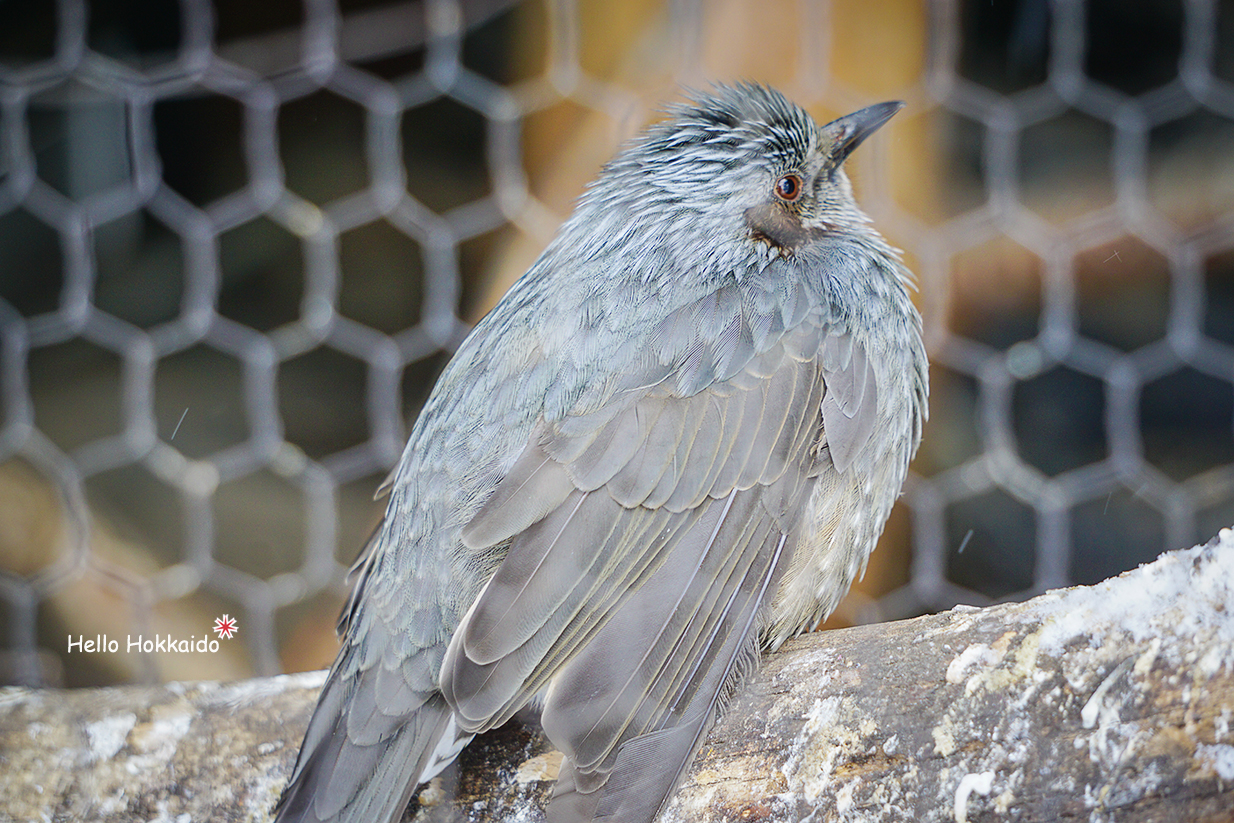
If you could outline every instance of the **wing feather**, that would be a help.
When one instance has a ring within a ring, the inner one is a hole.
[[[673,468],[675,481],[673,491],[662,505],[671,511],[678,512],[697,507],[710,490],[704,486],[712,467],[720,458],[720,448],[724,432],[724,415],[719,398],[708,392],[703,392],[685,401],[702,407],[697,430],[693,433],[689,449]]]
[[[848,335],[825,337],[822,346],[822,358],[827,389],[822,405],[822,413],[830,456],[837,470],[843,473],[849,469],[860,446],[868,440],[873,430],[877,412],[877,393],[873,367],[860,344],[852,342]]]
[[[793,410],[793,401],[797,398],[798,384],[797,374],[801,364],[790,360],[774,373],[762,387],[765,393],[763,417],[761,423],[753,432],[753,440],[750,451],[750,456],[737,482],[738,488],[750,488],[761,481],[782,465],[782,460],[777,460],[774,451]]]
[[[629,508],[642,504],[648,497],[671,466],[674,459],[677,445],[682,440],[686,421],[685,409],[682,404],[649,398],[647,402],[658,407],[657,416],[633,459],[616,473],[607,485],[608,493],[624,507]]]
[[[513,652],[543,627],[545,618],[556,612],[598,559],[595,554],[579,552],[562,536],[570,535],[570,524],[577,518],[586,519],[586,528],[594,541],[603,544],[617,525],[617,512],[600,509],[589,517],[597,507],[584,508],[589,493],[584,492],[571,495],[570,504],[561,506],[525,531],[528,542],[542,550],[536,552],[520,551],[507,556],[509,561],[499,566],[466,622],[463,643],[468,658],[480,664],[490,663]]]
[[[576,487],[534,440],[476,515],[464,528],[461,536],[465,545],[473,549],[497,545],[537,523],[562,503]]]
[[[569,463],[569,475],[575,486],[585,491],[592,491],[608,483],[619,470],[628,465],[646,439],[663,409],[657,403],[639,403],[633,405],[615,418],[580,456]]]
[[[534,592],[541,597],[521,596],[511,587],[488,588],[472,608],[449,647],[443,664],[442,691],[464,719],[467,730],[478,732],[501,724],[538,692],[560,662],[563,650],[568,652],[597,621],[624,586],[635,586],[639,574],[658,557],[655,551],[638,552],[645,545],[655,548],[655,535],[665,530],[671,512],[647,510],[627,511],[605,494],[576,492],[583,511],[571,519],[572,528],[561,530],[553,546],[560,558],[569,564],[559,577],[552,562]],[[503,620],[487,623],[498,630],[539,623],[539,628],[523,640],[524,633],[495,631],[486,641],[485,663],[472,658],[465,649],[472,619],[478,614],[488,622],[489,591]],[[539,523],[513,541],[508,558],[537,557],[545,553]],[[604,519],[620,520],[622,528],[609,530],[606,540],[586,526]],[[569,568],[585,569],[581,579],[571,584]],[[547,517],[542,529],[551,531],[558,523]],[[572,509],[576,501],[571,499],[563,509]],[[619,567],[612,558],[625,559]],[[549,602],[558,603],[555,609],[548,608]]]
[[[683,419],[682,434],[676,444],[669,451],[667,456],[669,464],[654,488],[642,503],[644,507],[656,509],[663,507],[676,490],[681,473],[684,469],[695,438],[698,436],[707,407],[704,403],[679,399],[676,404],[680,407]]]
[[[748,489],[753,482],[743,482],[748,464],[753,460],[757,432],[765,425],[764,417],[768,412],[766,405],[767,398],[766,383],[763,382],[737,396],[734,401],[741,404],[742,410],[739,418],[734,415],[734,422],[737,429],[732,448],[726,456],[714,480],[714,486],[718,489]]]

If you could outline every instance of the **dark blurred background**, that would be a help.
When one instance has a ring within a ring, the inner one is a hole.
[[[983,604],[1105,578],[1234,525],[1234,5],[1199,0],[742,2],[437,0],[422,2],[68,0],[0,3],[0,682],[75,686],[170,679],[224,679],[328,666],[347,568],[382,513],[372,494],[398,458],[409,427],[451,349],[533,259],[601,163],[687,86],[747,78],[775,84],[822,120],[889,98],[909,106],[849,163],[861,201],[916,272],[933,367],[930,423],[913,474],[866,576],[827,625],[906,617],[964,602]],[[239,619],[239,635],[212,654],[127,652],[130,637],[204,637],[224,613]],[[68,651],[67,637],[118,639],[120,654]]]

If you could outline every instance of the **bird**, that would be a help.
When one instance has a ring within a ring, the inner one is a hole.
[[[277,821],[396,821],[419,786],[440,773],[472,738],[530,710],[564,757],[545,815],[551,823],[649,823],[660,813],[708,731],[758,659],[827,616],[862,572],[904,482],[927,415],[927,362],[910,271],[857,204],[843,165],[851,152],[903,106],[899,101],[873,105],[820,126],[806,111],[769,86],[744,81],[689,92],[605,165],[539,258],[459,345],[418,416],[400,461],[381,490],[389,496],[384,516],[354,569],[354,587],[339,619],[341,642],[276,811]]]

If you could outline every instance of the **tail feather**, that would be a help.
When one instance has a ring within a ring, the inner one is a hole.
[[[567,758],[564,762],[546,814],[546,823],[576,823],[590,821],[618,823],[653,820],[680,779],[683,766],[688,763],[698,746],[712,716],[709,706],[702,706],[679,724],[632,739],[623,744],[612,772],[579,772]]]
[[[683,767],[691,760],[713,715],[712,706],[702,706],[679,724],[630,740],[622,747],[613,772],[602,791],[594,816],[595,821],[611,821],[652,820],[663,805],[681,777]]]
[[[606,775],[579,772],[567,757],[562,762],[550,802],[546,810],[546,823],[574,823],[593,820],[600,800]]]
[[[347,713],[359,691],[370,687],[363,672],[347,679],[334,671],[324,690],[309,725],[294,772],[276,807],[275,823],[394,823],[400,819],[417,785],[440,771],[463,748],[453,727],[453,713],[440,695],[434,695],[408,715],[388,718],[387,729],[359,743],[348,730]],[[371,720],[364,728],[372,732]]]

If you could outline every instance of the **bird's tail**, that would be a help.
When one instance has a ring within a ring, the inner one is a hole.
[[[399,820],[418,784],[433,777],[452,761],[471,736],[456,732],[452,712],[440,694],[434,694],[408,713],[397,716],[386,715],[365,691],[377,689],[373,670],[344,677],[336,665],[322,693],[307,730],[293,774],[275,809],[275,823],[390,823]],[[373,707],[364,713],[363,706]]]

